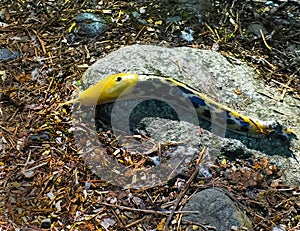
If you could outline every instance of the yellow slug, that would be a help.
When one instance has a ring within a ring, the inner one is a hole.
[[[226,128],[236,133],[257,137],[266,136],[274,134],[289,140],[290,138],[295,137],[295,134],[289,129],[282,126],[276,121],[265,122],[263,121],[256,121],[246,116],[241,115],[237,112],[215,101],[204,94],[185,84],[172,78],[153,76],[149,76],[126,73],[118,73],[106,77],[93,86],[80,93],[77,99],[71,100],[64,103],[62,105],[78,102],[83,105],[96,105],[114,102],[121,96],[125,99],[143,98],[147,99],[159,92],[172,97],[172,99],[180,105],[184,105],[184,99],[188,98],[195,108],[197,112],[198,116],[206,120],[211,121],[211,114],[221,114],[225,115],[226,123]],[[180,91],[179,94],[174,88]],[[165,88],[165,86],[170,86],[169,88]]]

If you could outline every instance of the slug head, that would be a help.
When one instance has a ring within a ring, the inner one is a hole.
[[[113,102],[121,95],[125,95],[131,92],[138,80],[138,74],[118,73],[119,74],[114,74],[106,77],[93,86],[80,93],[78,99],[79,102],[84,105],[92,105],[108,103]]]

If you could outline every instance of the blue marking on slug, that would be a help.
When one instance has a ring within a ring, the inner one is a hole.
[[[230,111],[226,111],[226,117],[227,119],[231,119],[232,117],[229,112]]]
[[[240,123],[240,126],[243,127],[247,128],[251,125],[247,122],[245,122],[240,119],[239,118]]]
[[[194,93],[187,89],[183,87],[179,86],[178,87],[184,94],[188,95],[188,97],[192,103],[195,107],[200,107],[200,106],[204,107],[207,106],[207,105],[203,99],[194,95]],[[189,96],[190,95],[192,96]]]
[[[227,118],[227,124],[236,124],[236,122],[230,118]]]
[[[201,106],[205,106],[203,107],[207,106],[204,100],[198,97],[194,96],[190,97],[189,98],[193,104],[193,105],[198,107]]]
[[[194,94],[192,92],[185,88],[181,86],[178,86],[178,87],[183,93],[188,94]]]
[[[228,111],[226,111],[226,116],[227,124],[236,124],[236,121],[232,119],[232,117]]]
[[[246,122],[241,118],[234,118],[237,120],[236,122],[235,120],[234,120],[232,115],[230,115],[230,112],[226,111],[226,114],[227,124],[237,124],[237,123],[238,120],[238,124],[239,122],[240,127],[245,128],[249,128],[250,126],[251,125],[247,122]]]

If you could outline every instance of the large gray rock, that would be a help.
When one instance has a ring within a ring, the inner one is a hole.
[[[293,98],[286,95],[282,103],[265,96],[269,94],[276,98],[281,96],[277,89],[266,85],[254,78],[254,74],[250,68],[244,65],[234,65],[228,62],[223,56],[216,52],[185,47],[173,48],[145,45],[134,45],[125,47],[113,52],[96,62],[84,73],[83,80],[85,88],[91,86],[107,75],[120,72],[132,72],[140,74],[148,74],[159,73],[163,76],[168,76],[179,80],[214,97],[218,101],[252,118],[264,120],[277,120],[282,124],[290,126],[300,138],[299,126],[300,118],[295,115],[300,115],[299,102]],[[201,127],[205,128],[203,134],[199,134],[199,127],[190,122],[198,120],[191,115],[173,108],[163,103],[151,100],[141,103],[137,100],[119,101],[115,104],[111,104],[99,107],[98,114],[105,119],[112,111],[112,126],[115,132],[122,130],[128,131],[137,129],[146,133],[158,141],[177,141],[196,148],[200,145],[207,147],[207,161],[211,161],[221,152],[234,158],[252,155],[260,156],[271,155],[270,159],[286,171],[281,179],[286,183],[300,185],[300,178],[298,164],[295,159],[290,157],[291,154],[299,158],[299,143],[296,139],[285,145],[266,138],[255,139],[240,135],[228,133],[224,136],[224,131],[213,128],[215,134],[211,133],[210,124],[200,120]],[[242,92],[241,96],[234,93],[237,89]],[[181,121],[176,121],[179,115]]]
[[[209,189],[206,189],[195,194],[188,202],[184,207],[182,211],[198,211],[198,214],[191,214],[184,216],[184,219],[198,223],[203,224],[207,224],[215,227],[217,231],[222,231],[231,230],[231,227],[243,228],[247,228],[247,230],[253,230],[252,223],[250,219],[234,200],[232,196],[228,196],[230,192],[226,192],[226,191],[219,188],[213,188]]]

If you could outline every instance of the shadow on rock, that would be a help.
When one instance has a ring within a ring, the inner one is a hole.
[[[141,132],[151,136],[151,134],[147,134],[147,125],[143,123],[143,119],[149,117],[154,119],[157,118],[163,118],[169,120],[181,120],[197,125],[204,130],[211,131],[212,127],[211,123],[200,118],[191,118],[189,112],[175,110],[166,103],[156,100],[147,100],[138,104],[131,101],[133,100],[126,100],[117,106],[117,110],[114,104],[109,104],[97,106],[96,113],[96,121],[103,121],[96,126],[103,126],[103,124],[110,126],[106,129],[111,129],[113,121],[113,128],[119,131],[124,131],[124,135],[132,135]],[[280,136],[254,138],[232,132],[233,131],[224,131],[224,133],[220,132],[216,138],[217,140],[227,138],[229,144],[222,147],[221,152],[226,156],[234,158],[240,156],[240,153],[246,153],[245,148],[241,147],[236,148],[235,145],[230,145],[230,139],[238,140],[248,148],[262,152],[269,155],[277,155],[289,157],[294,157],[293,153],[290,149],[291,145],[291,141]],[[134,108],[131,112],[128,121],[124,118],[124,114],[128,113],[128,108]],[[153,123],[149,126],[155,126],[151,130],[156,130],[160,131],[161,127]],[[112,120],[112,109],[114,110],[113,115],[114,119]],[[199,123],[195,124],[195,120]],[[178,115],[180,112],[180,119]],[[183,132],[179,130],[178,133]],[[192,136],[196,134],[189,134]],[[237,150],[241,150],[238,153]]]

